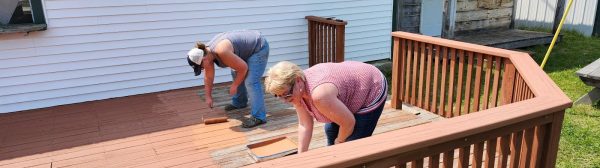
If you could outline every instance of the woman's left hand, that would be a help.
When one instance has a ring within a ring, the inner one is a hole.
[[[229,92],[230,96],[232,96],[236,94],[237,92],[237,88],[239,87],[232,85],[231,84]]]
[[[337,138],[334,140],[334,144],[338,144],[346,142],[343,140],[339,140],[341,139]]]

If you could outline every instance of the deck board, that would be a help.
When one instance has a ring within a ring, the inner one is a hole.
[[[268,123],[254,128],[241,128],[241,119],[249,116],[247,108],[226,112],[221,109],[231,100],[227,94],[228,86],[218,85],[213,93],[216,107],[212,110],[206,106],[201,95],[203,91],[200,87],[182,89],[89,102],[4,114],[0,114],[0,167],[208,167],[238,167],[256,162],[248,154],[245,145],[251,143],[281,136],[287,136],[297,143],[297,117],[293,108],[269,95],[265,95],[266,104],[268,111]],[[429,122],[436,119],[435,115],[416,115],[412,112],[396,110],[386,107],[379,121],[375,134]],[[322,123],[316,123],[310,148],[312,149],[327,146]],[[228,116],[229,122],[210,125],[203,125],[203,117]]]

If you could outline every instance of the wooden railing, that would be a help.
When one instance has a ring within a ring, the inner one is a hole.
[[[430,111],[449,119],[389,132],[358,140],[313,150],[300,154],[253,165],[255,167],[426,167],[530,167],[554,167],[558,148],[558,143],[565,109],[571,106],[571,102],[564,94],[527,54],[523,53],[402,32],[394,32],[392,88],[392,107],[401,108],[403,103]]]
[[[348,22],[341,20],[337,19],[325,18],[314,16],[308,16],[304,17],[308,20],[308,30],[309,52],[309,67],[319,63],[330,62],[340,62],[344,61],[345,31],[345,26]]]

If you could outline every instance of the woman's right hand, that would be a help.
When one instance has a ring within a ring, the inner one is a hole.
[[[212,97],[207,97],[206,100],[206,104],[211,108],[213,108],[213,101]]]

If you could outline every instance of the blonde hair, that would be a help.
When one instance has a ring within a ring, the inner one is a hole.
[[[270,68],[267,73],[267,77],[265,79],[265,92],[273,94],[281,94],[287,91],[286,89],[289,89],[297,77],[299,77],[303,80],[305,80],[304,74],[301,68],[297,65],[293,63],[286,61],[281,61]]]

